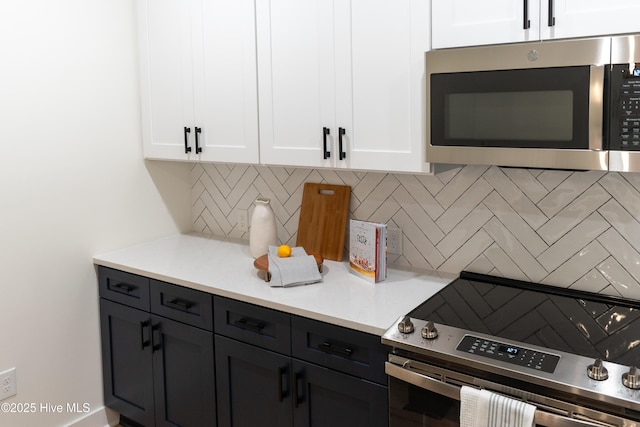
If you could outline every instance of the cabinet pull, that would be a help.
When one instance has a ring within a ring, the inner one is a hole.
[[[238,327],[242,329],[247,330],[258,333],[261,333],[265,326],[264,324],[260,323],[253,323],[249,322],[247,318],[242,318],[242,319],[234,321],[234,324]]]
[[[549,0],[548,3],[548,26],[551,27],[555,26],[554,6],[554,0]]]
[[[127,293],[130,293],[137,288],[134,287],[126,284],[120,283],[113,285],[113,288],[123,291]]]
[[[152,352],[154,352],[161,349],[162,348],[162,344],[161,333],[158,333],[158,338],[157,343],[155,337],[155,332],[160,330],[160,323],[156,324],[151,326],[151,338]]]
[[[523,0],[524,12],[523,25],[523,29],[526,30],[530,28],[530,21],[528,15],[528,0]]]
[[[299,372],[294,374],[293,388],[293,392],[294,408],[298,409],[299,404],[303,401],[299,397],[298,387],[298,383],[302,378],[302,372]]]
[[[195,141],[196,153],[201,153],[202,151],[202,147],[199,146],[199,137],[198,137],[202,130],[200,127],[195,127]]]
[[[188,153],[192,151],[192,149],[188,144],[188,134],[190,133],[191,129],[187,127],[184,127],[184,137],[185,153]]]
[[[278,369],[278,402],[282,402],[286,396],[286,392],[284,392],[283,387],[284,378],[286,371],[286,367],[281,367],[279,368]]]
[[[352,350],[348,348],[341,348],[332,346],[332,344],[328,342],[323,342],[316,347],[321,351],[329,354],[336,355],[347,358],[351,358]]]
[[[178,308],[184,311],[189,311],[189,309],[194,305],[190,302],[186,301],[176,298],[173,299],[167,302],[167,304],[176,306]]]
[[[345,129],[340,127],[339,130],[339,160],[342,160],[346,158],[346,152],[343,151],[343,136],[346,132]]]
[[[330,158],[331,153],[327,149],[327,137],[330,133],[330,129],[326,127],[323,127],[323,145],[324,159],[326,159]]]
[[[144,331],[149,325],[149,321],[142,321],[140,322],[141,342],[141,349],[143,349],[151,344],[149,340],[145,340],[144,335]]]

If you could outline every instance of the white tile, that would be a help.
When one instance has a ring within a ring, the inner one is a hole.
[[[638,279],[631,276],[627,270],[613,257],[608,257],[602,264],[598,266],[598,270],[616,290],[621,296],[638,300],[640,300],[640,283],[638,283]]]
[[[401,207],[408,217],[415,223],[417,228],[434,244],[438,242],[444,237],[444,233],[441,230],[417,201],[412,193],[411,195],[404,187],[398,187],[398,190],[394,191],[391,198],[397,202],[399,208]]]
[[[596,267],[588,272],[582,277],[578,280],[569,286],[570,288],[594,293],[599,293],[605,289],[606,287],[610,285],[609,281],[599,272]]]
[[[634,282],[640,282],[640,255],[615,229],[611,228],[601,235],[598,240],[607,250],[630,276]],[[625,281],[620,281],[620,285],[615,287],[621,291],[619,287],[625,287]],[[611,276],[605,275],[607,277]]]
[[[530,280],[526,275],[497,244],[493,244],[483,253],[489,261],[493,264],[496,269],[500,271],[500,276],[521,280]]]
[[[542,172],[540,170],[535,170],[516,168],[505,168],[501,171],[534,203],[536,203],[548,194],[549,191],[544,187],[536,177]],[[536,171],[537,174],[532,173]]]
[[[531,227],[511,206],[508,202],[495,192],[492,192],[489,196],[485,198],[483,202],[506,228],[517,240],[526,245],[527,251],[536,257],[549,247],[536,233]]]
[[[454,176],[442,189],[435,197],[445,210],[458,201],[461,196],[468,194],[468,190],[473,186],[488,168],[488,166],[465,166],[462,171]]]
[[[378,182],[376,186],[372,190],[367,198],[363,200],[359,207],[353,211],[354,217],[361,219],[365,219],[370,217],[386,199],[390,197],[393,192],[398,188],[400,184],[394,175],[383,175],[384,179]]]
[[[469,186],[463,194],[452,204],[448,206],[446,210],[436,222],[441,229],[446,233],[450,232],[461,221],[493,191],[492,187],[482,178],[480,178]]]
[[[553,190],[565,180],[572,175],[572,172],[567,171],[555,170],[543,170],[537,177],[538,181],[549,191]]]
[[[385,177],[387,175],[380,173],[367,173],[360,182],[356,185],[352,187],[352,193],[361,201],[365,200]]]
[[[611,226],[596,212],[595,212],[566,234],[538,257],[538,260],[547,271],[553,271],[581,250]]]
[[[483,228],[487,233],[495,242],[530,280],[536,282],[542,280],[548,273],[532,254],[529,245],[525,247],[511,231],[512,228],[506,227],[499,219],[494,217],[493,219],[486,223]],[[495,266],[502,271],[500,265]]]
[[[422,254],[422,258],[426,259],[430,265],[435,268],[442,263],[445,259],[435,247],[429,238],[429,230],[424,230],[419,228],[412,218],[403,211],[399,211],[394,217],[394,220],[398,227],[402,229],[404,237],[403,242],[403,252],[408,259],[409,259],[405,245],[406,243],[410,243],[414,247]]]
[[[640,252],[640,223],[637,216],[635,219],[629,212],[622,207],[618,201],[612,200],[601,208],[599,212],[625,239],[635,250]]]
[[[583,172],[574,172],[564,180],[544,198],[538,203],[538,207],[549,217],[556,215],[560,211],[564,208],[587,189],[605,175],[605,172],[597,171],[587,171]]]
[[[466,267],[467,271],[483,274],[490,274],[491,271],[495,269],[494,265],[489,260],[483,253],[475,259]]]
[[[402,186],[412,197],[419,206],[434,220],[438,218],[444,211],[443,207],[442,207],[420,181],[419,181],[415,175],[401,174],[396,176]]]
[[[443,256],[448,257],[452,255],[457,250],[479,230],[488,221],[494,216],[491,212],[484,204],[479,204],[452,230],[442,238],[436,246]]]
[[[611,198],[610,194],[603,189],[600,185],[595,184],[584,192],[576,199],[559,212],[545,224],[536,231],[545,241],[549,245],[553,244],[565,234],[580,223],[592,213],[599,208]]]
[[[591,270],[596,267],[609,256],[608,252],[597,241],[593,241],[561,265],[544,279],[544,283],[559,286],[567,286],[577,281]]]
[[[442,264],[437,266],[438,270],[451,273],[457,273],[463,270],[472,262],[477,258],[478,254],[483,253],[493,242],[490,236],[482,230],[480,230],[457,251]]]

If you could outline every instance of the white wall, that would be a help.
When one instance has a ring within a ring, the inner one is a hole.
[[[16,366],[18,395],[0,403],[36,403],[36,413],[17,415],[0,412],[0,426],[67,426],[85,415],[66,412],[66,403],[88,403],[92,412],[102,408],[102,394],[97,285],[91,256],[159,236],[190,230],[189,165],[181,164],[143,162],[141,152],[134,1],[128,0],[4,0],[0,2],[0,372]],[[41,412],[41,403],[63,404],[63,414]]]

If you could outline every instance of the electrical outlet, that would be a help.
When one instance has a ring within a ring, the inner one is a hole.
[[[237,227],[239,231],[243,231],[244,232],[248,231],[248,214],[247,210],[237,210]]]
[[[397,228],[387,228],[387,250],[389,254],[393,254],[402,255],[402,233],[401,229]]]
[[[0,400],[3,400],[17,394],[16,372],[16,368],[12,368],[1,373],[0,374]]]

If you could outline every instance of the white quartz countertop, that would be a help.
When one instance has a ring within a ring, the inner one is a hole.
[[[386,281],[373,284],[350,273],[348,262],[324,261],[322,282],[310,285],[284,288],[270,287],[254,267],[248,244],[238,240],[191,234],[181,234],[94,256],[94,263],[100,265],[242,301],[381,336],[399,317],[406,314],[454,279],[453,275],[431,271],[390,268]]]

